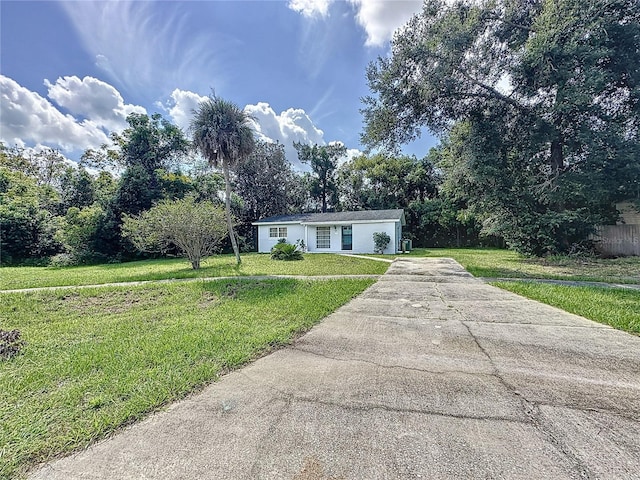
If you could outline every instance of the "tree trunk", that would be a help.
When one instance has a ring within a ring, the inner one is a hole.
[[[553,140],[551,144],[551,165],[552,171],[557,177],[561,170],[564,165],[563,152],[563,142],[562,138],[558,138]]]
[[[234,253],[236,258],[236,263],[238,267],[241,263],[241,259],[237,242],[233,228],[233,225],[231,213],[231,189],[228,162],[224,158],[222,163],[223,167],[223,171],[225,183],[225,208],[229,235]]]
[[[321,195],[321,213],[326,213],[327,205],[326,198],[327,186],[326,181],[323,181],[321,186],[322,190]]]

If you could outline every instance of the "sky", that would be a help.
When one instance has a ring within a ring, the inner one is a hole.
[[[86,150],[108,142],[108,133],[126,128],[126,116],[131,113],[158,113],[187,131],[193,109],[211,92],[244,108],[256,119],[255,131],[259,138],[284,143],[288,160],[301,170],[292,142],[326,144],[337,141],[344,143],[351,157],[364,149],[359,140],[363,129],[360,98],[369,94],[365,74],[368,63],[389,53],[391,34],[421,8],[421,1],[380,0],[182,1],[0,1],[0,141],[10,146],[53,147],[74,161]],[[437,141],[426,132],[421,139],[404,148],[404,152],[422,158]]]

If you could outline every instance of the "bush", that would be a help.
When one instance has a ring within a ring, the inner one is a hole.
[[[376,253],[383,254],[385,250],[390,242],[391,238],[387,233],[383,232],[373,232],[374,246],[374,250]]]
[[[271,259],[276,260],[282,260],[286,261],[301,260],[303,259],[302,251],[298,247],[297,245],[286,243],[286,240],[282,239],[271,249]]]
[[[62,267],[73,266],[77,265],[75,258],[71,254],[65,253],[61,253],[51,257],[49,265],[53,267]]]

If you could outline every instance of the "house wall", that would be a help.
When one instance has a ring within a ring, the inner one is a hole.
[[[309,252],[320,252],[334,253],[338,252],[347,253],[374,253],[373,232],[386,232],[391,239],[390,243],[384,253],[392,254],[396,253],[398,244],[396,240],[396,224],[392,222],[386,223],[352,223],[352,250],[341,250],[342,244],[342,224],[329,225],[331,233],[331,248],[328,249],[324,248],[318,249],[316,243],[316,225],[308,226],[308,240],[307,244]]]
[[[393,254],[397,252],[396,231],[396,223],[392,222],[387,223],[359,224],[353,224],[353,243],[354,253],[374,253],[374,248],[373,233],[378,232],[384,232],[388,234],[390,238],[390,241],[384,253],[387,254]]]
[[[269,253],[271,249],[278,241],[280,237],[274,238],[269,237],[269,228],[276,227],[287,227],[287,237],[285,237],[288,243],[294,244],[299,240],[304,238],[304,226],[297,224],[272,224],[270,225],[258,225],[258,252],[263,253]]]
[[[305,239],[305,226],[293,224],[280,224],[258,225],[258,253],[269,253],[280,238],[269,238],[269,228],[278,227],[287,227],[287,242],[294,243],[304,238],[308,252],[327,253],[374,253],[373,232],[384,232],[388,234],[391,240],[384,253],[393,254],[397,252],[400,246],[401,230],[400,222],[380,222],[378,223],[352,223],[352,250],[342,250],[342,227],[345,223],[322,225],[330,227],[331,238],[330,243],[331,247],[318,249],[316,243],[316,225],[308,225]]]

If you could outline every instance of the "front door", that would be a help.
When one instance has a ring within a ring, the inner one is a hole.
[[[352,226],[342,226],[342,250],[352,250]]]

